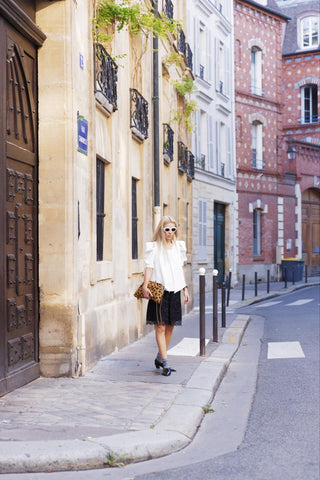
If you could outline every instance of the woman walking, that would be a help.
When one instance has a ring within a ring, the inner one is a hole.
[[[178,234],[178,229],[176,221],[171,216],[163,216],[158,225],[155,231],[152,242],[146,242],[145,255],[145,270],[143,286],[143,297],[149,299],[147,310],[146,324],[154,324],[155,328],[155,334],[158,347],[158,354],[154,361],[156,368],[163,367],[162,375],[168,376],[176,370],[168,366],[167,351],[175,325],[181,325],[182,320],[181,297],[181,290],[184,290],[184,301],[187,305],[190,299],[185,279],[183,268],[184,263],[187,259],[185,242],[177,240]],[[152,295],[147,286],[150,280],[161,283],[165,289],[163,298],[160,305],[152,300]]]

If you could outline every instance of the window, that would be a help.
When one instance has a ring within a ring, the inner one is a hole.
[[[262,52],[260,48],[254,46],[251,50],[251,93],[258,95],[263,95],[262,82]]]
[[[261,210],[257,209],[256,208],[253,212],[253,255],[256,256],[260,256],[262,252],[261,245]]]
[[[207,258],[207,204],[206,200],[200,199],[199,200],[199,222],[198,226],[199,232],[199,260],[206,260]]]
[[[300,44],[301,48],[317,48],[319,44],[319,17],[314,16],[310,16],[302,19],[300,25]]]
[[[252,167],[258,169],[262,169],[263,167],[263,158],[262,160],[263,155],[262,150],[263,150],[262,143],[262,125],[263,124],[258,121],[254,121],[252,124]]]
[[[132,259],[137,259],[138,257],[138,218],[137,213],[138,215],[137,202],[137,179],[133,178],[132,179],[132,232]]]
[[[97,222],[97,256],[96,254],[97,261],[102,261],[103,259],[104,230],[104,221],[105,213],[104,208],[105,200],[104,202],[105,194],[105,163],[97,157],[96,170],[96,200]]]
[[[303,124],[316,123],[318,120],[318,98],[317,85],[307,85],[301,89],[301,107],[302,117],[301,119]]]

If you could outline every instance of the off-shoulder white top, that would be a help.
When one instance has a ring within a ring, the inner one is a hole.
[[[162,246],[158,246],[157,242],[147,242],[145,248],[145,254],[144,258],[146,267],[153,268],[151,280],[162,284],[166,288],[164,290],[177,292],[183,289],[186,285],[183,270],[183,265],[187,259],[186,252],[186,246],[184,241],[177,241],[173,243],[171,248],[166,248]]]

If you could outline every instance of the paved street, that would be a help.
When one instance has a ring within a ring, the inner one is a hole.
[[[226,377],[216,394],[213,405],[217,413],[206,415],[196,436],[190,446],[171,456],[119,469],[109,469],[69,473],[52,473],[53,479],[72,478],[138,478],[146,472],[144,478],[206,478],[206,470],[217,473],[214,478],[226,480],[224,458],[228,454],[228,467],[239,473],[235,465],[242,464],[244,476],[236,477],[234,471],[231,478],[248,479],[245,475],[250,456],[258,459],[264,469],[261,453],[272,447],[267,457],[282,459],[286,466],[286,456],[291,459],[291,451],[298,459],[302,446],[310,452],[304,458],[311,473],[307,480],[313,480],[314,455],[309,446],[309,438],[317,421],[315,373],[318,359],[318,330],[317,321],[319,308],[318,287],[306,287],[289,295],[285,292],[262,303],[257,303],[234,310],[239,303],[229,307],[227,316],[229,327],[238,314],[250,314],[251,318],[240,347],[230,366]],[[97,437],[101,435],[116,438],[119,431],[137,431],[144,435],[146,425],[151,432],[164,409],[170,411],[170,406],[179,396],[204,362],[199,356],[171,355],[178,370],[177,375],[165,380],[150,364],[155,348],[154,338],[152,334],[120,352],[105,358],[88,376],[81,379],[41,379],[0,399],[1,417],[1,440],[42,440]],[[197,315],[184,317],[184,327],[176,330],[173,347],[182,346],[186,338],[197,337]],[[256,376],[261,339],[262,347],[259,365],[258,388],[245,440],[241,445],[246,428],[246,422],[255,390]],[[217,355],[225,346],[208,343],[207,356]],[[298,358],[271,359],[270,355],[280,355],[275,346],[281,341],[282,355],[298,355]],[[18,479],[42,479],[44,474],[16,475],[3,477]],[[209,337],[212,317],[208,300],[207,330]],[[167,471],[168,465],[166,458],[170,458],[170,466],[175,468],[175,461],[180,473]],[[152,477],[150,473],[158,465],[161,476]],[[252,479],[259,480],[278,478],[260,476]],[[236,301],[236,291],[231,291],[231,298]],[[224,408],[218,409],[215,402],[219,402]],[[261,425],[268,430],[262,435]],[[195,476],[195,467],[202,477]],[[232,453],[241,444],[238,453]],[[83,402],[89,392],[89,400]],[[265,326],[263,339],[263,322]]]

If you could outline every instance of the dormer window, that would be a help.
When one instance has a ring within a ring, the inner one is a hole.
[[[300,47],[304,49],[313,48],[317,48],[319,45],[319,16],[309,16],[301,19],[300,24]]]

